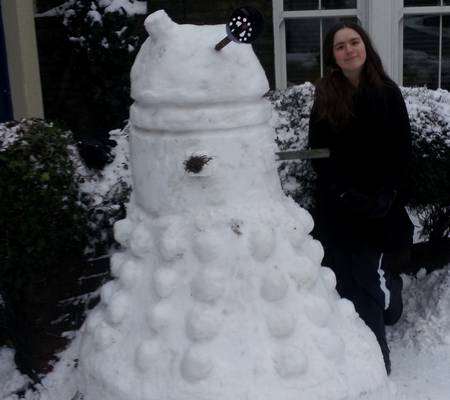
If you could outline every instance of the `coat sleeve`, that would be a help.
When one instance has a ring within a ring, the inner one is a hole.
[[[308,147],[312,149],[326,148],[330,148],[330,144],[327,138],[328,136],[326,130],[328,129],[326,122],[319,119],[316,104],[315,102],[310,113],[308,140]],[[311,164],[316,174],[321,185],[328,186],[336,182],[336,177],[333,171],[333,161],[331,153],[329,159],[315,159],[311,160]]]
[[[344,177],[339,175],[332,144],[330,141],[331,128],[328,122],[319,118],[316,105],[314,104],[311,111],[309,123],[308,142],[308,147],[312,149],[325,148],[330,148],[330,157],[325,159],[314,159],[310,161],[313,169],[316,173],[318,181],[318,186],[319,192],[330,200],[336,200],[342,192],[348,189],[348,184],[346,184]]]

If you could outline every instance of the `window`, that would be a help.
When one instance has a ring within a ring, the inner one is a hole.
[[[439,34],[440,16],[434,16],[426,17],[422,16],[405,17],[404,24],[403,61],[403,84],[406,86],[422,86],[426,85],[430,88],[436,89],[439,84],[438,78],[439,72]]]
[[[439,0],[404,0],[404,6],[407,7],[426,6],[432,6],[441,5],[441,1]]]
[[[360,12],[357,5],[363,1],[351,0],[273,0],[274,12],[274,25],[276,72],[276,87],[281,88],[291,85],[304,83],[306,81],[314,81],[323,75],[323,62],[322,45],[323,39],[331,26],[342,20],[358,21]]]
[[[284,10],[288,11],[297,10],[307,10],[330,9],[349,9],[356,8],[356,0],[300,0],[284,0]]]
[[[403,86],[426,86],[431,89],[435,89],[439,87],[450,90],[450,0],[404,0],[403,19]]]
[[[311,10],[318,9],[318,0],[284,0],[284,10],[288,11],[295,10]]]
[[[307,18],[303,19],[294,19],[286,21],[286,58],[287,80],[287,86],[302,83],[306,81],[314,82],[323,75],[322,37],[324,38],[329,29],[335,24],[341,20],[351,20],[356,23],[357,18]]]

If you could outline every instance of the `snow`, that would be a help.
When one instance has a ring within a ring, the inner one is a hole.
[[[300,392],[305,398],[326,399],[391,399],[391,390],[378,344],[374,336],[351,308],[336,294],[333,271],[319,268],[324,254],[321,244],[308,235],[314,226],[311,216],[283,194],[277,174],[270,103],[262,97],[269,88],[265,74],[250,45],[231,44],[218,53],[213,46],[224,37],[225,26],[176,25],[162,10],[149,16],[144,24],[150,36],[140,49],[131,73],[133,105],[130,111],[130,153],[134,191],[124,220],[117,223],[114,233],[125,249],[112,257],[112,271],[116,279],[101,288],[101,302],[90,314],[81,331],[77,385],[85,400],[104,398],[111,400],[162,398],[192,399],[271,398],[297,399]]]
[[[68,0],[60,5],[44,12],[35,14],[35,17],[39,18],[40,17],[53,17],[62,15],[66,15],[66,13],[73,13],[73,10],[69,8],[71,7],[75,4],[76,0]]]
[[[395,326],[388,328],[387,335],[391,351],[392,373],[389,379],[395,395],[394,400],[448,400],[450,393],[450,372],[449,368],[450,350],[449,334],[450,330],[450,316],[448,312],[450,299],[450,264],[445,268],[427,275],[422,271],[416,277],[403,275],[405,285],[404,294],[405,308],[403,316]],[[24,398],[28,400],[71,400],[76,393],[77,389],[74,371],[75,360],[79,350],[79,333],[67,350],[61,354],[54,371],[43,379],[43,386],[38,386],[36,393],[29,390]],[[13,359],[13,350],[3,347],[0,351],[0,398],[4,400],[19,400],[12,393],[27,384],[29,380],[17,371]],[[281,337],[292,329],[291,315],[274,315],[270,322],[271,329]],[[142,345],[139,361],[139,368],[146,370],[155,350],[150,341]],[[356,316],[351,302],[343,300],[339,307],[344,316]],[[285,356],[282,352],[277,360],[280,370],[286,365]],[[285,368],[301,372],[302,364],[302,357],[298,357],[296,367]],[[332,347],[328,351],[339,352],[339,346]],[[211,288],[211,284],[205,283],[198,286]],[[198,280],[211,280],[207,276]],[[171,278],[168,278],[169,288],[172,284]],[[207,301],[211,300],[211,295],[207,295]],[[217,283],[220,279],[211,278]],[[321,271],[328,271],[323,266]]]
[[[179,25],[172,22],[162,9],[148,17],[145,24],[149,37],[141,48],[132,69],[131,76],[132,80],[131,95],[136,102],[131,111],[131,117],[137,113],[136,106],[165,102],[173,105],[194,106],[192,110],[184,110],[195,112],[198,104],[210,104],[211,108],[201,111],[214,118],[214,127],[223,120],[223,128],[228,128],[231,122],[226,118],[239,118],[254,109],[252,101],[257,100],[270,89],[263,70],[259,63],[243,68],[246,62],[254,57],[251,46],[227,46],[218,53],[214,48],[215,44],[225,37],[224,25],[211,26]],[[153,112],[151,124],[154,129],[173,130],[170,121],[172,116],[177,119],[189,118],[190,128],[195,129],[194,124],[196,118],[192,117],[186,112],[179,112],[171,106],[166,109],[158,109]],[[230,102],[236,100],[238,107],[247,107],[238,112],[230,103],[218,107],[213,103]],[[196,125],[205,129],[205,117]],[[241,66],[239,74],[235,66]]]
[[[91,207],[100,206],[110,191],[123,184],[131,187],[131,173],[128,167],[129,159],[128,126],[121,131],[120,129],[114,130],[109,133],[109,138],[117,143],[116,146],[111,149],[111,153],[114,158],[112,163],[106,165],[104,169],[99,173],[93,170],[87,169],[77,154],[75,146],[69,147],[69,153],[76,168],[77,173],[81,179],[79,179],[80,183],[80,191],[89,195],[92,200]]]
[[[5,398],[11,395],[16,391],[20,390],[28,384],[29,380],[26,376],[20,374],[20,373],[16,368],[14,360],[14,350],[4,347],[0,349],[0,398]]]
[[[98,23],[102,24],[102,17],[100,13],[98,11],[94,10],[90,10],[87,14],[87,18],[89,18],[91,23],[91,24]]]
[[[99,0],[98,3],[99,7],[107,13],[119,11],[120,12],[124,12],[129,16],[140,14],[147,14],[147,1],[131,0]],[[67,18],[70,14],[66,13],[73,13],[72,7],[76,4],[76,0],[68,0],[60,5],[41,13],[36,14],[36,17],[52,17],[64,15]],[[102,18],[100,13],[94,14],[90,14],[94,21],[101,22]],[[91,7],[93,11],[97,11],[94,3],[93,2]]]
[[[405,302],[405,311],[402,320],[390,334],[390,339],[396,341],[402,342],[404,347],[411,348],[415,348],[421,352],[427,351],[432,352],[437,350],[442,346],[450,347],[450,317],[448,312],[450,308],[450,271],[448,268],[441,270],[435,271],[428,275],[425,275],[425,269],[421,270],[417,275],[417,279],[413,279],[409,277],[404,277],[404,283],[411,295]]]
[[[134,100],[130,127],[134,190],[126,218],[115,225],[115,236],[125,249],[113,255],[111,271],[115,279],[101,288],[101,302],[90,314],[85,324],[36,392],[27,391],[26,400],[69,400],[74,398],[115,400],[161,398],[194,399],[200,398],[317,399],[441,400],[449,397],[450,268],[414,278],[405,276],[405,313],[399,323],[387,332],[392,351],[393,375],[387,379],[377,342],[348,301],[339,298],[335,290],[336,279],[331,269],[321,266],[323,247],[308,235],[314,225],[310,215],[282,193],[276,170],[269,104],[260,99],[268,87],[263,72],[250,46],[232,44],[217,54],[212,48],[225,31],[223,26],[209,27],[177,26],[161,11],[146,21],[150,36],[138,55],[132,75]],[[27,383],[15,369],[10,348],[0,350],[0,396],[8,400],[18,399],[11,393]],[[186,160],[205,155],[209,160],[198,173],[185,171]],[[86,180],[86,190],[96,182]]]
[[[5,150],[11,145],[19,139],[21,126],[18,124],[14,126],[8,126],[5,124],[0,124],[0,153]]]
[[[142,1],[134,0],[136,1],[124,0],[103,0],[100,2],[100,6],[105,7],[105,12],[113,12],[123,10],[125,11],[127,15],[131,16],[137,14],[147,14],[147,1]]]
[[[405,287],[405,309],[402,317],[398,324],[393,327],[388,328],[387,335],[391,346],[392,372],[391,378],[397,385],[397,400],[429,400],[447,400],[450,396],[450,317],[449,313],[450,305],[450,264],[442,270],[435,271],[428,275],[423,272],[419,273],[417,278],[403,276]]]

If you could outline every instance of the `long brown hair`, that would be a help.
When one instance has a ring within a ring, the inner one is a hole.
[[[356,89],[344,75],[335,60],[333,52],[334,35],[341,29],[348,28],[354,30],[359,34],[365,46],[366,52],[366,60],[361,73],[360,82],[359,86],[379,88],[385,83],[391,83],[392,81],[386,73],[382,65],[381,59],[371,42],[370,38],[364,29],[355,23],[351,22],[340,22],[332,27],[326,35],[323,44],[324,63],[325,71],[324,75],[316,84],[316,92],[315,96],[317,109],[319,118],[328,119],[335,127],[340,127],[346,124],[352,115],[353,101],[353,95]]]

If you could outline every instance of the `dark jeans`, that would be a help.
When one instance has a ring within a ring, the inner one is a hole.
[[[398,319],[401,313],[401,286],[400,293],[394,279],[386,265],[383,265],[383,255],[380,251],[365,245],[360,244],[353,246],[338,246],[327,243],[323,243],[325,250],[325,258],[322,264],[329,267],[335,272],[337,280],[337,290],[340,296],[352,301],[358,314],[375,335],[381,348],[387,372],[390,373],[390,367],[389,350],[385,333],[385,310],[386,296],[381,287],[380,276],[378,272],[379,267],[385,270],[386,287],[391,290],[390,296],[391,302],[388,309],[391,313],[393,319]],[[390,259],[386,258],[386,263]]]

